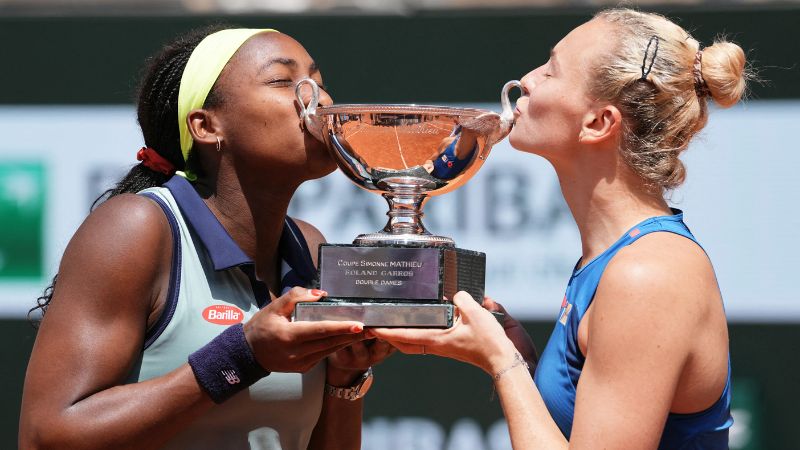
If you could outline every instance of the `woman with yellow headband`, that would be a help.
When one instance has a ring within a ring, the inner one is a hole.
[[[316,248],[324,239],[313,226],[285,216],[294,190],[304,181],[326,175],[335,168],[324,147],[301,127],[293,88],[298,80],[310,77],[321,83],[321,72],[302,46],[290,37],[272,30],[231,29],[190,35],[166,47],[152,62],[139,92],[138,117],[146,145],[137,153],[140,161],[81,225],[65,251],[57,278],[38,303],[44,315],[25,379],[19,436],[20,448],[137,448],[246,449],[359,448],[362,398],[371,381],[371,367],[392,352],[385,342],[364,341],[363,324],[356,322],[290,322],[295,303],[319,300],[326,293],[308,288],[314,275]],[[324,92],[320,103],[332,102]]]

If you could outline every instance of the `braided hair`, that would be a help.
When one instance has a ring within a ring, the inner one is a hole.
[[[190,170],[198,174],[203,174],[195,152],[190,152],[189,160],[185,162],[181,151],[178,122],[178,95],[183,72],[194,49],[208,35],[226,27],[215,25],[194,30],[180,37],[168,44],[156,55],[149,60],[138,90],[137,117],[143,136],[145,145],[154,150],[179,170]],[[131,168],[129,172],[113,187],[101,194],[92,204],[91,211],[110,198],[125,193],[134,193],[144,189],[163,185],[171,176],[148,168],[142,162]],[[41,319],[34,319],[33,315],[38,311],[42,318],[52,298],[58,276],[56,273],[51,283],[37,300],[37,305],[29,310],[28,317],[36,324]],[[211,88],[203,107],[210,108],[222,104],[222,99],[216,88]]]

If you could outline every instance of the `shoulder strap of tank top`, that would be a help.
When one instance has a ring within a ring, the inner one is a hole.
[[[170,226],[173,244],[172,249],[173,249],[168,291],[163,311],[157,321],[151,328],[147,330],[145,336],[144,349],[147,349],[164,331],[174,315],[178,300],[180,288],[182,254],[181,249],[181,238],[178,224],[174,213],[164,200],[156,194],[152,192],[145,192],[140,194],[156,202],[165,214]]]
[[[594,294],[607,265],[620,249],[630,245],[643,236],[655,232],[671,232],[686,237],[699,245],[696,240],[682,220],[682,211],[674,210],[675,214],[670,216],[660,216],[647,219],[632,228],[603,253],[574,273],[570,284],[574,281],[579,281],[583,286],[588,286],[590,290],[581,295],[581,301],[577,301],[575,305],[577,320],[580,321],[594,298]],[[577,327],[574,332],[577,338]]]
[[[693,241],[699,246],[699,244],[689,229],[682,220],[682,213],[678,212],[675,216],[665,216],[655,217],[644,222],[630,230],[623,238],[624,243],[623,246],[631,244],[643,236],[655,232],[669,232],[683,236]]]

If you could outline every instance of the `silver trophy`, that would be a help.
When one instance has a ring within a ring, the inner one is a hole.
[[[319,288],[328,292],[328,296],[319,302],[297,304],[294,320],[358,320],[367,326],[450,327],[453,321],[455,308],[449,300],[460,290],[468,291],[478,302],[483,300],[485,279],[485,254],[456,247],[452,238],[432,234],[422,225],[423,205],[428,198],[449,192],[463,185],[480,169],[494,145],[509,133],[515,119],[508,95],[513,87],[521,87],[520,81],[510,81],[503,86],[501,93],[502,113],[478,109],[420,105],[347,104],[318,107],[319,88],[312,79],[298,81],[295,91],[305,126],[312,135],[326,144],[341,171],[358,187],[383,196],[389,204],[388,222],[381,231],[359,235],[351,245],[324,244],[319,249]],[[313,94],[308,105],[302,100],[301,91],[304,84],[310,85]]]

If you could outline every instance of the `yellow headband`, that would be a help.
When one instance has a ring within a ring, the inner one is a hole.
[[[201,41],[193,51],[183,72],[179,88],[178,113],[181,151],[186,162],[192,146],[193,140],[188,128],[187,116],[191,110],[202,108],[209,93],[223,69],[236,51],[253,35],[263,32],[278,32],[272,29],[226,29],[208,35]]]

